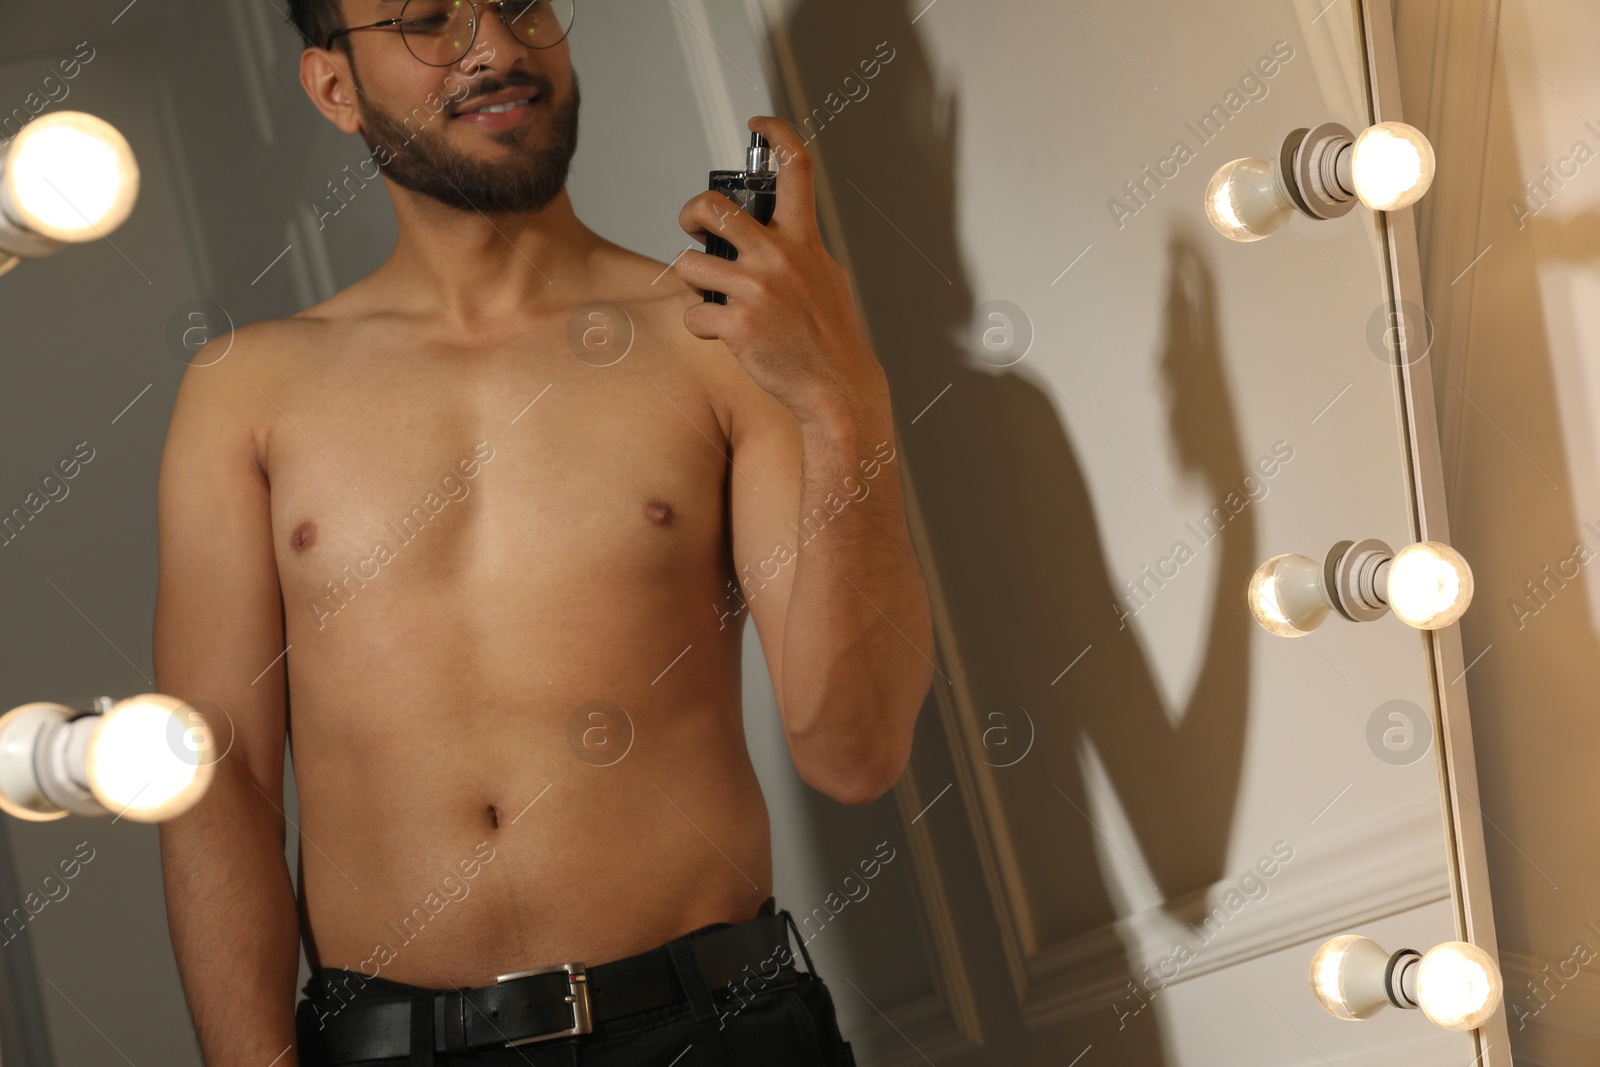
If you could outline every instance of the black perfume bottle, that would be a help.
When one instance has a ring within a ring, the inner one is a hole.
[[[776,174],[772,167],[773,153],[768,141],[760,133],[752,133],[747,158],[747,169],[740,171],[717,170],[710,172],[710,188],[723,193],[764,226],[773,218],[776,204]],[[707,235],[706,252],[730,260],[738,259],[738,249],[712,231]],[[704,302],[728,303],[726,294],[708,290],[704,294]]]

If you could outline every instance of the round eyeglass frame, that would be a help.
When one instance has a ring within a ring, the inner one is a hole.
[[[451,67],[467,55],[476,39],[480,8],[491,4],[495,6],[497,15],[508,31],[515,35],[506,19],[505,5],[509,0],[463,0],[470,8],[471,33],[460,54],[446,63],[437,63],[422,59],[411,46],[403,30],[399,30],[403,42],[414,58],[426,65],[437,67]],[[337,38],[359,30],[394,27],[398,29],[406,20],[405,7],[411,6],[408,0],[400,16],[360,26],[341,28],[328,35],[323,47],[329,51]],[[576,20],[577,0],[567,0],[572,6],[573,11],[572,20],[560,38],[550,44],[538,45],[518,41],[526,48],[540,50],[557,46],[568,37]]]

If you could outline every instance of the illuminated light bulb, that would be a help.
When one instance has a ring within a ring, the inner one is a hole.
[[[1386,599],[1395,615],[1407,624],[1420,629],[1438,629],[1457,621],[1470,606],[1474,585],[1471,571],[1463,557],[1451,547],[1440,542],[1426,541],[1409,545],[1396,554],[1388,568]]]
[[[86,746],[85,768],[90,790],[105,807],[135,821],[158,823],[189,810],[208,788],[214,774],[212,733],[203,716],[183,701],[161,694],[145,694],[122,700],[105,713]]]
[[[1296,554],[1284,554],[1273,557],[1262,564],[1252,576],[1247,592],[1247,600],[1254,618],[1265,629],[1278,636],[1291,637],[1305,636],[1320,625],[1330,611],[1330,606],[1320,590],[1320,565],[1310,558]]]
[[[1218,232],[1231,240],[1245,242],[1260,240],[1275,231],[1294,209],[1293,203],[1279,186],[1276,168],[1272,162],[1256,158],[1240,158],[1227,163],[1215,172],[1205,192],[1205,208],[1208,219]]]
[[[214,779],[217,752],[212,727],[196,709],[180,700],[161,694],[145,694],[114,703],[104,696],[96,701],[96,711],[82,713],[56,703],[38,702],[14,708],[0,716],[0,811],[28,821],[47,821],[75,814],[86,816],[125,815],[132,821],[157,822],[181,815],[198,801]]]
[[[1325,1010],[1339,1018],[1352,1021],[1369,1019],[1387,1005],[1408,1009],[1420,1008],[1435,1025],[1454,1030],[1470,1030],[1479,1027],[1500,1007],[1503,981],[1494,960],[1480,948],[1461,941],[1444,942],[1424,954],[1408,948],[1389,954],[1369,938],[1346,934],[1324,943],[1311,959],[1310,980],[1314,995]]]
[[[1443,1028],[1464,1031],[1480,1027],[1500,1005],[1503,986],[1498,969],[1488,954],[1470,943],[1454,941],[1438,945],[1424,955],[1417,967],[1416,988],[1418,1006],[1430,1020]]]
[[[1390,1002],[1385,985],[1385,974],[1390,955],[1371,939],[1355,935],[1342,935],[1323,944],[1311,960],[1310,977],[1313,992],[1324,1009],[1338,1018],[1354,1021],[1370,1018]]]
[[[11,143],[0,174],[0,212],[26,231],[55,241],[84,242],[95,240],[115,230],[130,214],[139,190],[139,170],[131,148],[120,132],[103,120],[83,112],[63,111],[42,117],[26,125]]]
[[[1428,191],[1435,173],[1435,154],[1426,137],[1416,128],[1401,122],[1384,122],[1366,128],[1355,140],[1350,161],[1350,174],[1357,197],[1370,209],[1385,211],[1399,210],[1414,203]]]

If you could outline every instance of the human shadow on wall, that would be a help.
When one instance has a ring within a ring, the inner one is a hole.
[[[976,704],[970,736],[982,735],[988,711],[1021,708],[1037,730],[1032,750],[1017,763],[993,751],[968,753],[973,767],[994,784],[988,846],[1015,875],[1011,903],[1026,955],[1063,946],[1084,966],[1073,988],[1086,1015],[1062,1025],[1070,1030],[1122,1016],[1115,1044],[1096,1046],[1098,1061],[1155,1066],[1165,1061],[1150,983],[1138,1000],[1126,981],[1148,978],[1108,927],[1123,908],[1173,900],[1223,880],[1238,793],[1249,693],[1249,615],[1242,595],[1257,559],[1253,509],[1224,510],[1204,542],[1179,523],[1173,533],[1196,557],[1162,585],[1146,582],[1145,611],[1160,612],[1171,585],[1214,576],[1209,616],[1192,638],[1203,647],[1192,690],[1169,709],[1149,661],[1179,658],[1189,649],[1145,649],[1135,621],[1119,618],[1121,580],[1109,573],[1090,490],[1073,442],[1107,428],[1090,394],[1065,397],[1044,375],[1066,361],[1143,361],[1143,354],[1079,348],[1071,337],[1039,336],[1028,358],[1002,370],[982,363],[965,347],[976,307],[955,215],[960,141],[954,101],[941,93],[929,59],[902,5],[799,0],[785,28],[802,84],[782,109],[806,139],[838,213],[859,298],[893,391],[900,440],[927,533],[925,567],[937,570],[952,628],[941,654],[962,663]],[[1165,318],[1161,357],[1172,444],[1182,470],[1219,509],[1246,469],[1223,369],[1211,272],[1194,238],[1174,232],[1166,249]],[[982,1004],[1012,1016],[984,1019],[985,1058],[1006,1052],[1008,1063],[1059,1062],[1063,1028],[1031,1031],[1011,998],[996,996]],[[1085,762],[1092,747],[1134,832],[1149,876],[1107,844],[1087,792]],[[1004,962],[983,920],[957,913],[963,949],[975,969],[1003,974]],[[864,96],[839,109],[841,79],[881,43],[895,52]],[[849,952],[858,974],[875,975],[873,932],[859,926]],[[947,881],[982,878],[970,857],[945,855],[940,867]],[[813,797],[807,817],[825,828],[841,816]],[[1066,299],[1045,280],[1016,301]],[[1068,433],[1061,417],[1073,407],[1090,414]],[[1035,187],[995,189],[995,195],[1048,195]],[[1135,482],[1144,477],[1124,462],[1111,475]],[[1000,243],[1037,239],[1034,233],[994,233]],[[1129,284],[1163,285],[1155,275]],[[1172,523],[1152,507],[1150,522]]]

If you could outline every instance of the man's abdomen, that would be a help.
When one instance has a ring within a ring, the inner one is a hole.
[[[708,923],[748,920],[771,892],[770,835],[766,807],[746,749],[739,700],[739,649],[743,615],[728,621],[683,603],[692,594],[670,579],[631,589],[599,583],[603,596],[562,598],[514,581],[466,600],[448,582],[413,579],[403,596],[349,605],[342,639],[309,643],[310,653],[290,662],[292,745],[300,804],[302,915],[307,952],[314,965],[345,968],[421,985],[483,985],[502,973],[572,961],[599,962],[631,955]]]

